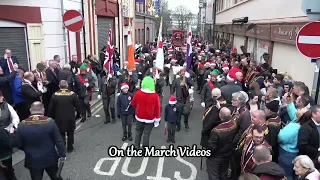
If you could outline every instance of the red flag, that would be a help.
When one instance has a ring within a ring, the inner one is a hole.
[[[106,47],[105,57],[104,66],[104,67],[109,70],[108,71],[109,73],[113,73],[112,67],[113,65],[113,59],[114,47],[112,41],[112,31],[110,28],[109,33],[109,38],[108,43]]]

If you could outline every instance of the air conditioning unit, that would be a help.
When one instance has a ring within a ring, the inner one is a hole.
[[[303,12],[307,15],[310,20],[312,20],[316,21],[320,20],[320,0],[304,0],[302,1],[302,5],[301,7]]]

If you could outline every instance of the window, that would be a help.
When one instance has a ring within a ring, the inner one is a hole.
[[[140,29],[138,29],[138,37],[136,41],[139,45],[140,43]]]

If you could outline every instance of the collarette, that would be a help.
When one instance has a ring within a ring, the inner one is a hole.
[[[314,123],[316,126],[320,126],[320,123],[318,123],[312,118],[311,118]]]
[[[32,85],[31,81],[30,81],[26,79],[24,79],[24,81],[31,85]]]

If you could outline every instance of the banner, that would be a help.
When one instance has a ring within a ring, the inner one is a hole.
[[[206,9],[205,11],[207,12],[205,12],[206,22],[204,23],[209,24],[213,24],[213,2],[215,1],[211,0],[206,0]]]
[[[176,47],[180,47],[184,46],[184,44],[186,41],[185,36],[185,32],[182,30],[173,30],[172,33],[172,46]]]
[[[201,8],[201,15],[200,13],[201,17],[201,24],[205,24],[206,20],[206,12],[205,8]]]

